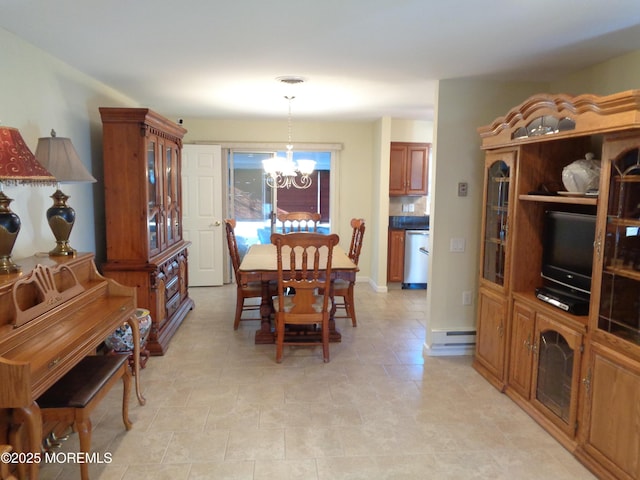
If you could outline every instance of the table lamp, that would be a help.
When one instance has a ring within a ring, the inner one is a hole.
[[[35,155],[39,162],[52,173],[58,183],[93,183],[97,180],[90,174],[81,161],[70,139],[56,136],[56,132],[52,129],[50,137],[44,137],[39,139]],[[75,210],[66,203],[69,197],[62,192],[59,187],[51,197],[54,203],[47,211],[47,219],[50,227],[56,239],[56,247],[49,252],[49,256],[71,256],[76,254],[76,250],[69,245],[69,237],[75,221]]]
[[[0,126],[0,274],[7,274],[21,272],[20,266],[15,264],[11,258],[11,253],[19,232],[21,224],[19,217],[11,210],[9,206],[13,199],[6,196],[2,190],[5,185],[11,186],[20,185],[55,185],[55,177],[48,172],[37,160],[25,143],[17,129],[10,127]]]

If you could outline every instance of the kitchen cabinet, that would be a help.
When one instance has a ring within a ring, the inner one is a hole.
[[[390,161],[389,196],[424,196],[428,194],[428,168],[431,144],[427,143],[414,143],[392,142],[390,149]]]
[[[388,252],[387,281],[390,282],[402,282],[404,277],[404,263],[405,241],[405,231],[397,229],[389,229]]]
[[[148,309],[153,320],[147,347],[154,356],[164,354],[171,338],[193,305],[188,292],[188,243],[182,237],[181,150],[185,129],[146,108],[100,108],[103,127],[103,149],[107,259],[101,268],[105,274],[123,284],[136,287],[138,307]]]
[[[478,129],[484,150],[485,180],[482,227],[476,352],[473,366],[491,383],[505,393],[601,479],[640,479],[640,317],[638,303],[640,292],[640,89],[606,96],[584,95],[577,96],[542,94],[532,96],[489,124]],[[547,285],[541,275],[549,249],[544,230],[550,211],[567,216],[590,216],[596,227],[583,244],[593,245],[589,288],[590,298],[583,315],[576,315],[538,299],[536,290]],[[599,189],[595,197],[562,191],[563,168],[591,152],[601,161]],[[506,202],[500,202],[500,183],[509,184]],[[495,169],[506,171],[500,160],[508,167],[508,180],[501,180]]]

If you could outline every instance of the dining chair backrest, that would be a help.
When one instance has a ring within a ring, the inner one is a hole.
[[[353,230],[350,247],[348,254],[349,257],[357,266],[358,264],[362,246],[365,229],[365,223],[364,219],[353,218],[351,221],[351,226]]]
[[[284,292],[290,288],[294,289],[295,293],[290,310],[285,312],[285,316],[291,316],[295,317],[303,315],[317,316],[328,312],[333,250],[339,241],[338,235],[334,234],[327,235],[301,232],[286,234],[272,234],[271,241],[276,246],[277,256],[278,282],[278,291],[279,305],[285,305]],[[314,295],[317,289],[324,290],[321,305],[318,298]]]
[[[317,232],[317,225],[320,221],[321,217],[320,213],[302,212],[290,212],[286,213],[277,214],[277,218],[282,224],[282,233],[307,232]]]
[[[234,219],[224,219],[228,247],[234,273],[237,279],[237,272],[239,268],[240,264],[240,258],[238,246],[235,234],[236,220]]]
[[[240,252],[235,233],[236,219],[225,219],[224,221],[229,252],[231,259],[237,288],[236,297],[236,307],[234,319],[234,330],[238,329],[241,321],[246,320],[256,320],[256,318],[251,316],[245,317],[242,316],[243,312],[256,311],[260,311],[260,304],[252,303],[245,304],[245,299],[250,299],[263,298],[263,288],[260,281],[252,281],[240,282],[238,273],[241,262]],[[270,282],[269,289],[269,293],[274,295],[274,288]],[[271,295],[268,302],[272,303]]]
[[[278,279],[277,284],[278,296],[275,316],[276,324],[276,363],[282,362],[284,344],[301,345],[308,345],[310,339],[303,336],[285,340],[285,325],[310,325],[320,326],[321,340],[313,343],[322,345],[324,363],[330,360],[329,346],[330,314],[329,310],[331,290],[331,278],[333,251],[340,238],[335,234],[326,235],[315,233],[301,232],[285,234],[272,234],[271,239],[276,248]],[[285,296],[285,291],[290,291],[294,294]]]

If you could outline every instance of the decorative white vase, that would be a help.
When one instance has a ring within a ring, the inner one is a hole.
[[[600,161],[594,159],[594,153],[587,153],[584,159],[576,160],[563,168],[562,177],[563,184],[568,192],[577,193],[585,193],[587,190],[599,188],[600,169]]]

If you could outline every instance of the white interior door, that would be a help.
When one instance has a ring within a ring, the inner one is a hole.
[[[183,235],[184,239],[192,242],[189,252],[189,286],[215,286],[223,284],[224,266],[224,233],[222,208],[223,200],[221,156],[221,145],[184,145],[182,152]]]

